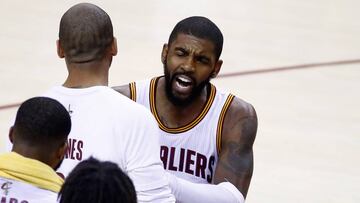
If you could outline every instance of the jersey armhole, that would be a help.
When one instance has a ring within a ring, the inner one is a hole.
[[[130,84],[129,82],[130,95],[130,99],[136,102],[136,83],[135,82],[131,82]]]
[[[216,139],[216,144],[218,156],[220,155],[222,143],[222,135],[224,120],[226,114],[229,108],[231,103],[235,96],[231,94],[229,94],[224,104],[220,114],[217,126]]]

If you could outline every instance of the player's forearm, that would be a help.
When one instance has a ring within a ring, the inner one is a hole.
[[[236,187],[229,182],[225,182],[215,185],[209,184],[205,184],[193,183],[176,177],[170,174],[168,174],[171,189],[177,201],[177,202],[184,203],[196,202],[203,203],[219,203],[223,202],[230,203],[244,203],[244,198],[242,194],[238,191]]]
[[[246,165],[244,161],[242,162],[244,167],[240,168],[237,168],[238,175],[232,171],[236,170],[234,169],[230,170],[226,170],[225,168],[225,164],[223,163],[219,163],[217,169],[216,168],[216,173],[213,179],[213,183],[217,184],[222,182],[226,180],[230,181],[242,194],[245,198],[247,194],[249,186],[251,181],[253,169],[252,162]],[[226,167],[230,168],[230,165]]]

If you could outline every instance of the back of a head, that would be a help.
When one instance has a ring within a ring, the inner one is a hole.
[[[61,18],[59,32],[59,42],[64,51],[66,60],[70,63],[84,63],[102,59],[106,53],[106,49],[110,46],[114,39],[113,34],[113,29],[111,20],[108,14],[102,9],[95,5],[87,3],[80,3],[70,8]]]
[[[90,158],[79,163],[73,170],[66,179],[59,193],[60,203],[136,203],[137,199],[135,189],[133,184],[129,177],[124,173],[121,170],[115,163],[109,162],[101,162],[93,158]]]
[[[223,43],[223,36],[219,28],[212,21],[205,17],[199,16],[193,16],[184,19],[177,23],[170,35],[168,43],[170,45],[176,38],[178,34],[183,33],[181,34],[186,34],[194,36],[198,38],[210,40],[214,45],[215,47],[215,55],[218,60],[220,56],[222,51]]]
[[[14,145],[20,144],[19,145],[38,148],[41,151],[54,151],[64,144],[71,129],[71,122],[70,115],[61,103],[53,99],[45,97],[34,97],[22,103],[17,112],[17,113],[13,129],[16,136],[16,140],[14,140]]]

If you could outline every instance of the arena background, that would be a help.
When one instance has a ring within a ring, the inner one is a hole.
[[[319,203],[360,202],[360,30],[360,0],[271,0],[226,0],[220,1],[200,0],[167,1],[163,0],[131,1],[118,0],[110,1],[101,1],[89,1],[100,6],[111,16],[119,50],[111,68],[110,85],[117,85],[162,74],[162,66],[160,62],[160,54],[162,46],[176,22],[191,15],[204,15],[213,20],[223,31],[225,42],[222,57],[224,63],[221,72],[223,76],[212,81],[220,88],[230,91],[254,105],[259,116],[259,129],[254,147],[255,159],[254,173],[247,199],[248,203],[276,202],[281,203],[298,202]],[[55,44],[57,38],[59,21],[63,13],[78,1],[35,0],[2,0],[0,10],[0,132],[1,136],[0,151],[4,153],[8,135],[8,130],[16,111],[17,104],[31,97],[41,94],[53,85],[62,84],[67,74],[64,61],[57,58]]]

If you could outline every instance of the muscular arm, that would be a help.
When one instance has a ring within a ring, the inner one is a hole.
[[[222,135],[222,146],[219,157],[219,161],[214,178],[214,183],[219,183],[227,180],[237,187],[243,195],[246,198],[253,171],[253,144],[256,136],[257,128],[257,118],[256,113],[252,105],[245,102],[235,97],[225,116]]]
[[[130,98],[130,89],[129,85],[124,85],[120,86],[115,86],[111,88],[118,92],[129,98]]]

